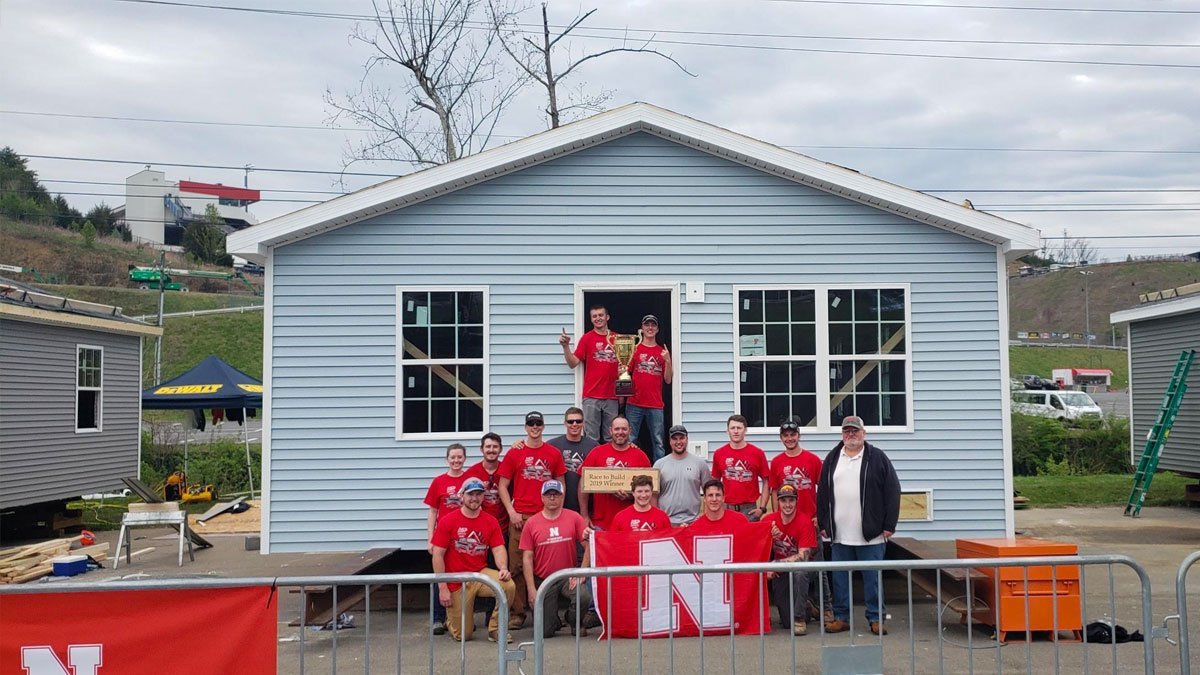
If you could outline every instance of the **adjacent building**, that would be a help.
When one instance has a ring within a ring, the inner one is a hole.
[[[1007,263],[1040,247],[1036,229],[873,178],[647,104],[632,104],[443,165],[373,186],[231,234],[228,250],[266,265],[263,551],[359,550],[383,545],[425,550],[425,508],[420,501],[432,477],[444,471],[445,445],[462,441],[475,455],[481,433],[495,430],[509,440],[521,436],[524,413],[540,409],[555,433],[564,408],[579,403],[580,373],[566,368],[557,339],[563,329],[578,339],[588,328],[588,306],[606,304],[618,332],[633,332],[647,312],[660,319],[659,339],[673,352],[673,379],[665,394],[667,424],[685,423],[699,455],[726,442],[726,417],[737,412],[750,418],[750,440],[776,454],[779,423],[787,416],[804,420],[803,445],[823,454],[840,441],[840,420],[850,413],[865,418],[869,441],[886,450],[898,469],[906,496],[902,534],[931,539],[1013,534],[1007,331]]]
[[[246,188],[181,180],[177,182],[167,181],[164,173],[147,168],[126,178],[126,204],[117,209],[118,218],[123,220],[134,240],[158,245],[181,246],[184,231],[189,224],[204,217],[208,205],[215,206],[223,221],[226,234],[257,224],[257,220],[249,210],[249,206],[261,200],[260,191]]]

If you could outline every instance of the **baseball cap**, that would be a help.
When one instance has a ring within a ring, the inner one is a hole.
[[[541,412],[537,411],[532,411],[527,413],[524,421],[526,425],[533,423],[540,423],[544,424],[544,418]]]
[[[545,494],[551,492],[557,492],[561,494],[564,492],[562,484],[559,480],[548,480],[543,483],[541,489],[541,494]]]
[[[793,499],[797,499],[797,492],[795,487],[789,484],[785,484],[780,486],[777,493],[777,498],[780,499],[788,498]]]
[[[668,436],[671,437],[678,435],[688,435],[687,429],[682,425],[674,425],[669,428]]]
[[[857,416],[848,416],[843,419],[841,426],[843,430],[847,428],[852,428],[860,430],[864,430],[864,424],[861,418]]]
[[[799,422],[794,418],[790,418],[781,423],[780,428],[780,433],[787,431],[799,431],[800,427]]]
[[[485,491],[485,487],[482,481],[476,478],[471,478],[464,482],[461,491],[462,493],[479,492]]]
[[[641,319],[641,324],[652,323],[659,326],[659,320],[655,315],[651,314],[647,314]]]

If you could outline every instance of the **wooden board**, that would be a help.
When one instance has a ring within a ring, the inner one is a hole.
[[[189,528],[205,534],[235,534],[240,533],[251,534],[260,533],[262,514],[258,501],[248,500],[244,502],[252,506],[249,510],[239,513],[222,513],[213,517],[206,521],[199,520],[202,516],[191,516],[189,523]]]
[[[899,521],[925,521],[932,520],[932,504],[929,492],[923,491],[901,492]]]
[[[180,507],[179,502],[170,502],[144,503],[135,502],[128,504],[128,513],[150,513],[179,511]]]
[[[588,467],[583,469],[582,482],[583,490],[588,493],[608,493],[630,491],[630,483],[635,476],[648,475],[652,477],[654,491],[659,493],[659,470],[650,468],[602,468]]]
[[[213,506],[202,515],[196,518],[196,522],[205,522],[214,517],[226,511],[239,503],[246,500],[246,497],[239,497],[230,502],[219,503]]]

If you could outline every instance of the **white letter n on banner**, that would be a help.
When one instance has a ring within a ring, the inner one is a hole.
[[[95,675],[102,664],[102,645],[70,645],[68,649],[68,661],[71,671],[66,668],[51,647],[45,646],[22,647],[22,666],[28,675]]]
[[[728,585],[729,576],[725,574],[677,574],[670,578],[665,574],[648,576],[641,614],[644,633],[649,634],[671,631],[679,627],[679,603],[675,602],[676,595],[695,624],[703,629],[728,628],[732,621],[732,611]],[[674,539],[643,541],[640,546],[640,564],[644,566],[659,566],[714,565],[732,562],[732,537],[727,535],[694,538],[692,560],[688,559]],[[701,585],[703,585],[703,609],[701,605]]]

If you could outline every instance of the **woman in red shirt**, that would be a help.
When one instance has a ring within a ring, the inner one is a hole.
[[[463,469],[466,459],[466,449],[461,443],[452,443],[447,448],[446,459],[449,470],[433,479],[423,502],[429,507],[427,523],[428,550],[432,556],[433,550],[432,538],[438,521],[448,513],[459,510],[462,505],[461,488],[468,477]],[[434,603],[434,633],[440,635],[445,633],[445,608],[438,603]]]

